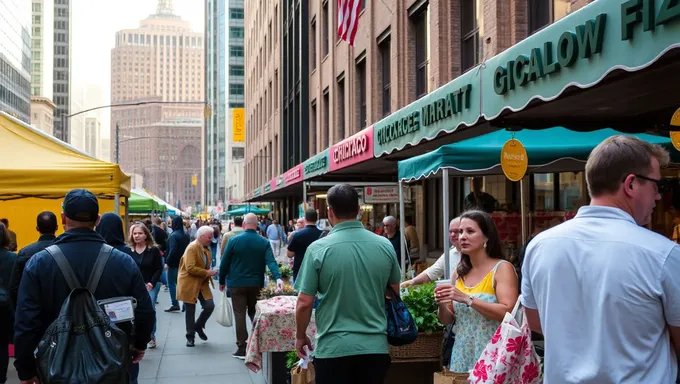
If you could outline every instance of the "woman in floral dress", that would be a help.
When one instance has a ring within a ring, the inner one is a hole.
[[[518,298],[518,285],[517,276],[513,266],[505,260],[498,231],[490,215],[484,211],[472,210],[464,213],[461,217],[459,238],[462,257],[460,262],[453,273],[452,285],[439,286],[435,290],[435,298],[439,306],[438,315],[443,324],[451,324],[455,320],[453,328],[456,338],[452,351],[450,368],[452,372],[464,373],[472,369],[502,321],[506,312],[511,312]]]

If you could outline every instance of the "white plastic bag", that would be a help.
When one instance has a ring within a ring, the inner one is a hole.
[[[221,296],[220,302],[218,304],[215,309],[217,323],[225,327],[231,327],[233,324],[233,312],[232,308],[231,299],[227,297],[226,290]]]

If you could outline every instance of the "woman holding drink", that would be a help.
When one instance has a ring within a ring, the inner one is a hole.
[[[435,289],[435,298],[439,306],[438,315],[441,322],[447,325],[455,322],[453,328],[456,338],[452,351],[450,368],[451,372],[464,373],[471,370],[500,324],[507,312],[511,312],[518,298],[518,281],[514,268],[505,258],[497,228],[490,215],[484,211],[472,210],[461,214],[459,241],[462,259],[453,273],[452,284],[440,281]]]

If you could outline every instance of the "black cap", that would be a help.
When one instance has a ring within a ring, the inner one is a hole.
[[[65,216],[72,220],[80,222],[96,222],[99,214],[99,207],[97,197],[89,191],[84,189],[73,189],[66,195],[62,205],[62,209]]]

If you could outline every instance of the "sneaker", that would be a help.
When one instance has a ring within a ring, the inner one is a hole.
[[[177,305],[172,305],[172,306],[166,309],[165,308],[165,312],[173,312],[181,310],[179,309],[181,308]]]
[[[196,329],[196,332],[200,338],[201,339],[205,341],[207,341],[208,340],[208,336],[205,334],[204,330],[205,329],[201,327]]]
[[[149,348],[152,349],[156,348],[157,344],[155,338],[152,338],[148,345]]]
[[[186,346],[189,347],[195,347],[195,340],[193,339],[187,339]]]
[[[245,347],[239,347],[238,349],[232,356],[238,359],[245,360],[246,355],[246,351]]]

